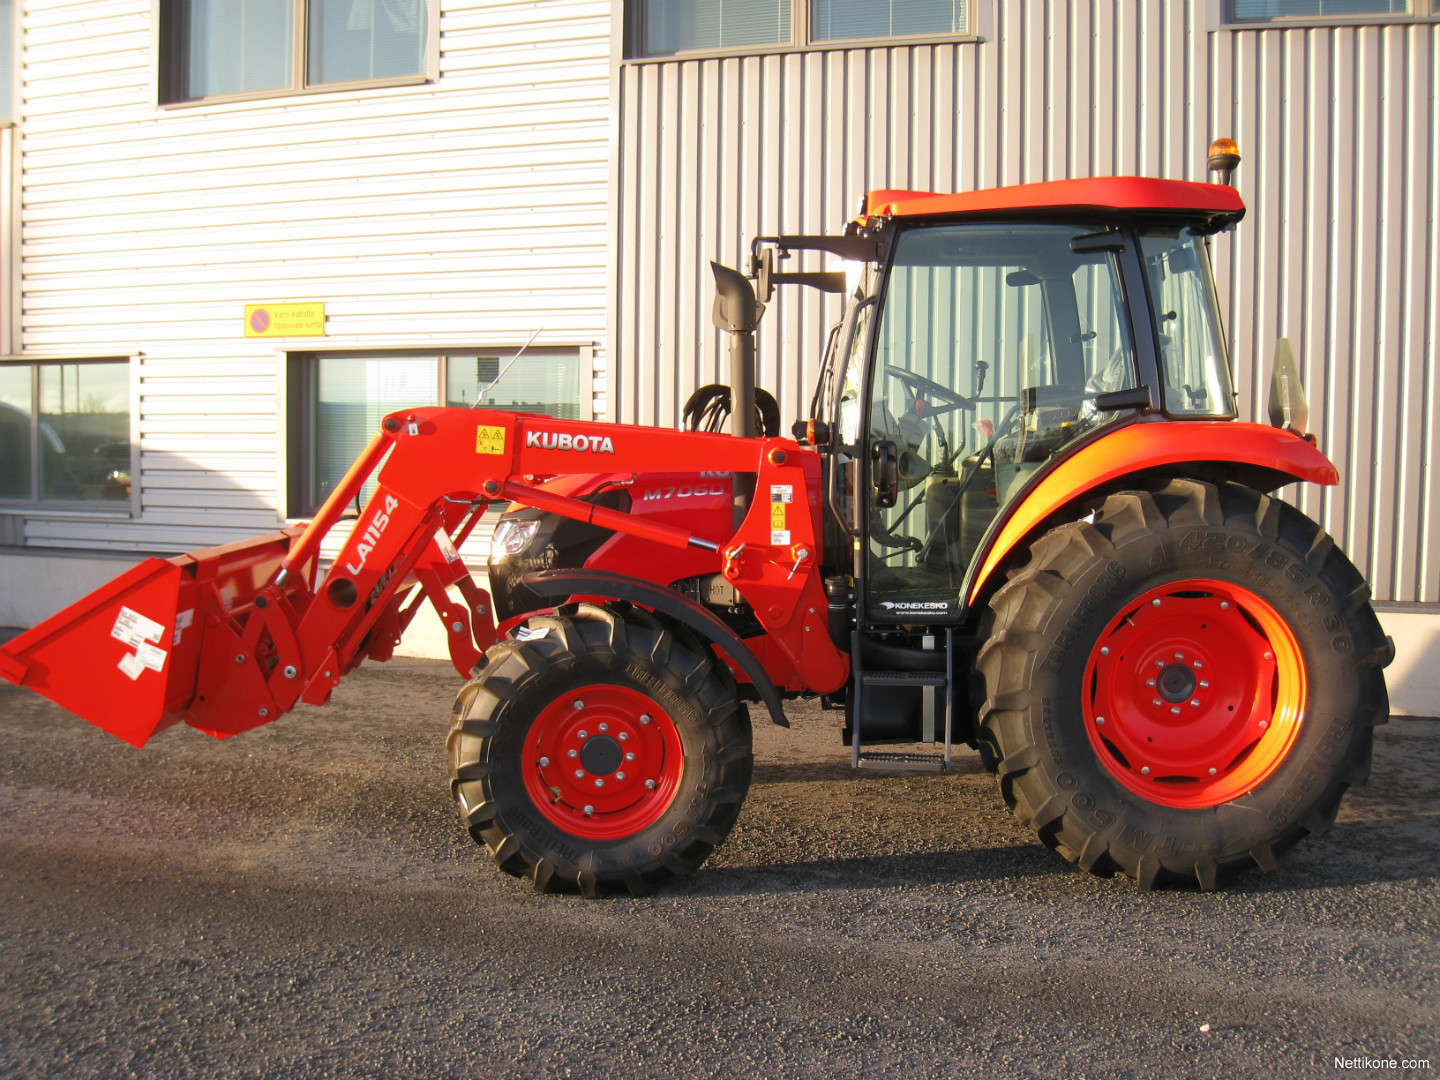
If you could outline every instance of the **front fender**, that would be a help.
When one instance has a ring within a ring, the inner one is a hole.
[[[1190,476],[1214,466],[1244,466],[1293,480],[1328,485],[1339,483],[1336,467],[1309,441],[1291,432],[1263,425],[1228,421],[1134,422],[1092,441],[1059,462],[1009,511],[1009,516],[993,539],[969,590],[969,602],[974,605],[999,565],[1047,518],[1063,506],[1119,477],[1179,465]]]
[[[758,658],[742,639],[711,612],[675,591],[641,579],[611,571],[580,569],[560,569],[526,574],[521,581],[538,596],[557,598],[576,596],[608,598],[636,603],[680,621],[723,650],[749,678],[767,707],[774,723],[783,727],[789,727],[777,688]]]

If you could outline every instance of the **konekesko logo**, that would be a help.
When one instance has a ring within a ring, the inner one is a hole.
[[[882,601],[882,606],[888,611],[905,613],[912,612],[942,612],[949,611],[952,605],[946,601],[932,601],[928,602],[908,601],[893,602],[889,601]]]

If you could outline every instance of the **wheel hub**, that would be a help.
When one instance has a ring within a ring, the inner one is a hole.
[[[1157,682],[1158,692],[1164,700],[1173,704],[1189,701],[1197,687],[1197,680],[1192,669],[1184,663],[1173,663],[1163,668]]]
[[[657,821],[674,799],[683,770],[683,750],[674,721],[651,697],[627,686],[593,685],[569,694],[562,694],[540,711],[527,738],[524,771],[527,790],[541,815],[570,834],[589,839],[614,839],[630,835]]]
[[[1215,806],[1244,794],[1276,769],[1296,737],[1305,702],[1305,676],[1298,645],[1285,622],[1265,601],[1240,585],[1194,578],[1154,588],[1135,600],[1100,633],[1087,665],[1083,706],[1087,733],[1101,763],[1124,786],[1164,805],[1191,808]]]
[[[608,777],[617,771],[625,756],[620,742],[608,735],[598,734],[585,739],[579,753],[580,764],[588,774],[597,777]]]

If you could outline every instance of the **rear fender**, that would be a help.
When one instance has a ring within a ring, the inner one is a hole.
[[[783,727],[789,727],[777,688],[760,660],[744,641],[711,612],[675,591],[638,578],[609,571],[576,569],[563,569],[531,573],[524,576],[523,583],[537,595],[561,599],[578,596],[620,600],[638,604],[679,621],[721,649],[748,677],[766,706],[774,723]]]
[[[1336,467],[1313,444],[1295,433],[1263,425],[1228,421],[1139,422],[1117,428],[1064,458],[1041,477],[1034,487],[1010,509],[998,532],[993,532],[968,591],[969,603],[974,606],[994,580],[997,571],[1056,512],[1119,479],[1153,471],[1212,479],[1229,478],[1244,480],[1268,491],[1293,481],[1332,485],[1339,483]]]

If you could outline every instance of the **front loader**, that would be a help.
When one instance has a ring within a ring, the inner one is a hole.
[[[715,324],[730,336],[731,384],[696,391],[682,432],[473,409],[419,408],[393,413],[311,524],[231,546],[144,564],[0,649],[0,671],[136,745],[178,720],[222,737],[274,720],[301,701],[319,705],[364,659],[386,660],[423,602],[437,609],[462,676],[449,743],[453,793],[465,825],[505,869],[545,890],[643,893],[694,870],[727,835],[744,801],[752,770],[749,702],[783,726],[785,700],[815,694],[836,711],[855,766],[949,770],[956,743],[976,748],[1009,806],[1049,846],[1088,872],[1212,888],[1252,864],[1266,870],[1302,836],[1327,829],[1345,789],[1368,775],[1372,731],[1388,714],[1382,669],[1391,657],[1362,577],[1319,527],[1272,493],[1290,483],[1336,484],[1338,474],[1304,429],[1304,404],[1289,364],[1275,386],[1271,427],[1240,422],[1209,264],[1209,236],[1240,221],[1245,207],[1229,185],[1102,177],[963,193],[873,192],[842,235],[757,238],[747,276],[716,265]],[[845,298],[808,414],[783,436],[772,397],[754,385],[754,331],[777,285],[818,288]],[[507,504],[492,541],[487,592],[456,554],[488,505]],[[320,574],[318,546],[373,474],[378,484],[330,568]],[[845,269],[788,269],[819,252]]]

